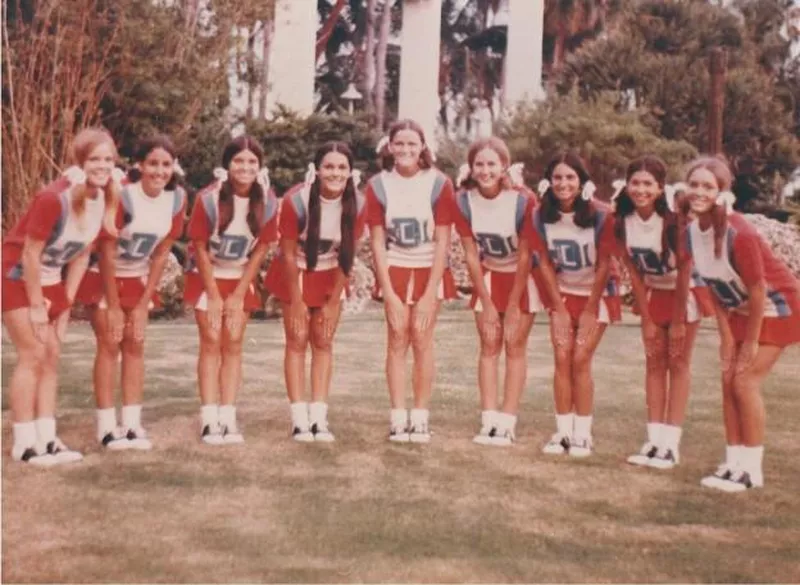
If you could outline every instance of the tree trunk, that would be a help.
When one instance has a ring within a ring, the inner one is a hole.
[[[541,82],[542,74],[543,27],[544,4],[543,0],[509,0],[509,11],[508,43],[504,64],[503,97],[504,107],[510,107],[522,101],[542,99],[544,93]]]
[[[376,0],[367,0],[366,38],[363,59],[363,79],[361,92],[365,97],[365,107],[367,112],[371,113],[375,111],[375,104],[374,93],[376,78],[376,58],[375,54],[376,38],[375,33],[376,11]]]
[[[274,21],[265,21],[263,28],[263,54],[261,84],[259,99],[259,108],[260,118],[264,119],[268,117],[267,112],[267,108],[269,89],[269,79],[271,51],[272,41],[274,29]]]
[[[275,32],[272,38],[270,74],[273,81],[268,100],[268,109],[272,112],[279,103],[304,116],[312,114],[314,109],[314,86],[316,70],[315,51],[317,20],[317,0],[276,0],[275,9]]]
[[[327,18],[322,28],[317,36],[315,47],[315,55],[317,60],[325,52],[325,48],[342,11],[346,5],[346,0],[337,0],[336,4]]]
[[[435,151],[438,114],[441,104],[438,90],[439,84],[439,59],[441,40],[441,18],[442,0],[405,0],[403,4],[402,50],[400,78],[399,118],[414,118],[424,129],[429,147]]]
[[[383,12],[381,16],[377,47],[376,68],[376,79],[374,100],[376,108],[376,126],[382,131],[385,125],[386,99],[385,100],[387,70],[386,61],[389,37],[391,29],[391,11],[394,0],[386,0],[384,3]]]

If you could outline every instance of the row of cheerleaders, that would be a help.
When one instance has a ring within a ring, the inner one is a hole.
[[[251,137],[237,137],[226,146],[214,182],[197,194],[186,230],[191,246],[185,281],[185,303],[193,308],[199,333],[200,441],[212,446],[245,442],[236,417],[236,395],[242,384],[242,341],[249,314],[259,305],[253,282],[271,246],[280,248],[265,277],[265,287],[281,302],[286,341],[284,367],[294,441],[335,441],[328,423],[328,395],[332,370],[332,347],[358,239],[369,229],[376,275],[383,298],[387,325],[386,375],[390,401],[389,441],[426,444],[431,438],[428,415],[434,376],[433,332],[441,301],[456,295],[447,255],[453,226],[461,239],[474,288],[471,304],[479,337],[480,428],[473,441],[481,445],[512,446],[527,370],[526,345],[537,312],[547,310],[555,363],[554,392],[556,431],[542,451],[551,456],[587,457],[592,454],[593,355],[609,325],[621,317],[616,264],[622,262],[631,275],[646,355],[646,441],[629,463],[667,470],[680,463],[679,444],[689,391],[691,355],[700,319],[715,314],[719,328],[723,415],[727,447],[724,462],[700,483],[709,488],[735,493],[764,485],[762,466],[765,419],[760,387],[784,349],[800,340],[800,284],[745,219],[732,211],[731,171],[723,159],[703,157],[690,164],[678,195],[667,188],[665,163],[648,155],[632,161],[610,207],[592,198],[594,186],[582,160],[570,151],[553,157],[535,194],[515,179],[507,146],[495,137],[473,143],[456,185],[435,167],[421,127],[411,119],[396,122],[378,149],[383,169],[359,192],[351,149],[341,141],[325,144],[317,153],[304,182],[290,189],[279,202],[270,188],[262,147]],[[18,358],[9,387],[14,425],[12,460],[45,467],[83,458],[57,438],[55,418],[59,353],[73,300],[89,305],[97,346],[93,374],[98,442],[107,450],[149,449],[153,446],[141,424],[144,377],[143,347],[148,316],[171,246],[184,230],[186,195],[177,183],[175,146],[163,135],[142,142],[126,179],[115,176],[117,154],[112,137],[102,129],[87,129],[74,138],[75,165],[34,197],[27,212],[3,241],[2,317]],[[409,348],[413,356],[413,407],[407,410],[405,368]],[[116,415],[114,386],[121,361],[121,422]],[[506,365],[501,398],[498,362],[505,353]],[[310,384],[306,383],[306,354],[311,350]],[[91,250],[99,261],[90,266]]]

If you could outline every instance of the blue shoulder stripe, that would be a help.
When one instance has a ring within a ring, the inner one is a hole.
[[[356,209],[357,215],[362,212],[365,206],[366,202],[366,197],[361,193],[357,191],[356,194]]]
[[[533,212],[533,224],[536,230],[539,234],[546,248],[547,245],[546,227],[539,208],[535,208]]]
[[[305,207],[302,196],[303,190],[301,189],[296,192],[290,199],[289,203],[293,206],[298,219],[298,233],[302,233],[305,228],[307,220],[307,216]]]
[[[385,211],[387,204],[386,188],[383,183],[381,174],[378,174],[370,180],[370,184],[377,199],[380,204]]]
[[[266,201],[265,202],[264,211],[261,224],[262,226],[265,225],[277,215],[278,211],[278,205],[276,197],[270,192],[268,192],[265,197]]]
[[[608,214],[606,211],[597,209],[596,214],[596,219],[594,227],[595,245],[599,247],[599,243],[603,228],[605,224],[606,218]]]
[[[201,203],[212,228],[212,232],[216,230],[218,218],[218,211],[216,203],[213,196],[213,192],[209,191],[202,196]]]
[[[527,198],[519,192],[517,195],[517,200],[515,222],[516,230],[518,235],[521,234],[523,228],[525,216],[525,211],[527,207]]]
[[[785,296],[781,292],[767,288],[767,295],[770,300],[775,306],[779,317],[786,317],[791,316],[792,312]]]
[[[437,174],[433,184],[431,195],[431,205],[434,210],[438,201],[441,196],[445,183],[446,185],[447,178],[441,174]]]
[[[66,224],[70,208],[70,200],[69,196],[70,188],[60,192],[59,197],[61,208],[60,215],[46,243],[49,245],[56,241],[62,233]]]
[[[186,197],[186,193],[184,189],[180,187],[176,187],[173,198],[172,218],[179,214],[184,204]]]
[[[471,226],[472,222],[470,201],[469,200],[469,191],[464,190],[460,192],[457,196],[457,204],[459,211],[469,224]]]

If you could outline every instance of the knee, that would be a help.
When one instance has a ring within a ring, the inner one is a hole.
[[[573,357],[572,364],[573,368],[577,371],[586,371],[590,368],[591,362],[592,354],[584,350],[579,350],[574,352]]]
[[[554,351],[554,359],[556,372],[569,372],[571,369],[573,361],[573,352],[570,348],[557,347]]]
[[[422,333],[412,333],[410,341],[414,353],[424,353],[429,351],[432,349],[433,341],[433,337],[427,331]]]
[[[215,338],[210,336],[202,336],[200,340],[200,352],[207,355],[219,355],[221,348],[221,343],[219,338]]]
[[[303,353],[306,351],[309,341],[309,337],[306,331],[298,334],[287,335],[286,342],[286,347],[287,351],[297,353]]]
[[[678,376],[683,376],[688,375],[689,371],[689,364],[686,360],[682,359],[675,360],[671,360],[669,364],[669,370],[671,378]]]
[[[37,345],[23,350],[18,350],[18,367],[31,370],[37,375],[40,375],[44,368],[47,360],[47,351],[44,345]]]
[[[313,351],[317,353],[332,353],[332,338],[326,338],[322,335],[312,335],[310,342]]]
[[[242,345],[243,345],[241,340],[227,340],[221,347],[222,354],[228,357],[236,357],[241,355],[242,351]]]
[[[526,357],[527,349],[527,343],[523,342],[516,342],[512,343],[506,343],[505,348],[506,354],[508,359],[518,359]]]
[[[746,372],[734,374],[732,385],[731,384],[733,393],[737,398],[744,398],[752,392],[757,389],[757,378]]]
[[[666,355],[659,354],[646,357],[646,368],[649,373],[657,373],[661,372],[665,373],[668,369],[672,372],[673,363],[668,363]]]
[[[122,348],[124,355],[129,357],[136,358],[143,358],[144,354],[144,346],[143,342],[139,342],[128,339],[123,342],[123,348]]]
[[[480,353],[481,357],[486,358],[496,358],[500,355],[502,348],[502,342],[498,340],[497,342],[489,342],[483,341],[481,342]]]
[[[407,331],[390,330],[388,338],[388,349],[390,352],[403,353],[407,351],[410,341],[409,335]]]

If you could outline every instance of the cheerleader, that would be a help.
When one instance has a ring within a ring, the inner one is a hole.
[[[505,143],[499,138],[491,137],[474,142],[468,151],[467,162],[462,168],[457,183],[461,190],[456,197],[457,208],[454,214],[454,223],[464,248],[466,265],[473,283],[473,293],[470,305],[474,311],[480,342],[478,381],[482,411],[480,432],[473,439],[477,444],[507,446],[514,443],[518,409],[527,374],[527,342],[536,312],[542,309],[538,291],[530,274],[526,272],[522,295],[513,306],[509,305],[509,298],[515,279],[523,220],[535,202],[520,188],[514,187],[509,177],[510,154]],[[502,407],[498,409],[498,386],[499,358],[505,346],[506,366]],[[515,335],[504,342],[505,332],[512,329]]]
[[[332,343],[341,315],[341,302],[354,261],[356,243],[363,229],[364,199],[357,194],[352,152],[344,142],[328,142],[317,151],[305,182],[290,189],[283,197],[280,216],[280,254],[271,264],[265,280],[265,287],[281,301],[285,336],[284,369],[294,440],[304,442],[316,441],[331,442],[335,439],[328,425],[327,402],[332,372]],[[305,357],[309,343],[311,347],[311,403],[305,400]]]
[[[270,189],[266,169],[262,167],[264,157],[262,147],[250,136],[242,136],[231,141],[223,151],[221,169],[214,170],[215,182],[197,194],[187,230],[191,244],[192,268],[186,274],[185,303],[193,307],[199,331],[200,345],[197,369],[201,404],[201,437],[203,442],[213,445],[243,443],[244,439],[238,427],[235,404],[237,394],[242,381],[242,341],[249,314],[261,306],[253,284],[271,243],[277,241],[277,201]]]
[[[81,460],[82,455],[66,446],[56,435],[57,374],[60,348],[65,336],[71,305],[88,265],[90,249],[102,226],[111,234],[115,233],[114,217],[119,193],[113,174],[117,153],[112,137],[104,129],[90,128],[77,133],[72,148],[77,166],[68,170],[65,176],[48,185],[34,197],[27,211],[3,240],[2,320],[16,349],[18,361],[10,381],[10,397],[13,425],[12,460],[44,466]],[[65,276],[62,280],[62,270],[65,266]]]
[[[646,369],[647,439],[638,453],[628,457],[628,463],[668,470],[678,464],[682,427],[689,393],[691,356],[700,319],[714,311],[707,290],[703,285],[690,290],[691,260],[680,245],[678,217],[670,206],[665,190],[666,166],[659,157],[645,156],[631,162],[628,168],[624,185],[614,197],[614,232],[619,251],[618,255],[628,270],[635,299],[640,310],[642,335],[646,354]]]
[[[764,486],[762,463],[764,448],[765,412],[760,386],[786,347],[800,341],[800,284],[785,265],[774,256],[765,242],[743,216],[732,212],[734,197],[730,190],[733,175],[726,163],[718,158],[700,158],[690,165],[687,175],[687,195],[682,202],[682,211],[696,216],[688,228],[688,241],[696,269],[712,293],[721,341],[720,352],[722,374],[723,410],[727,448],[726,459],[714,474],[702,479],[702,485],[728,492],[737,492]]]
[[[611,255],[614,246],[613,216],[591,198],[595,188],[581,159],[576,154],[566,153],[555,157],[547,167],[540,189],[543,193],[541,206],[528,215],[525,227],[525,234],[533,251],[541,254],[541,261],[553,263],[556,272],[559,294],[553,300],[554,314],[551,320],[551,336],[555,352],[554,396],[557,431],[543,449],[546,454],[568,454],[575,457],[586,457],[592,453],[592,420],[594,385],[591,373],[591,361],[608,324],[621,318],[621,306],[616,290],[616,277],[612,273]]]
[[[379,151],[383,158],[383,171],[371,179],[366,190],[367,222],[371,230],[371,243],[377,277],[383,296],[388,329],[386,372],[391,404],[389,437],[391,441],[425,443],[430,442],[429,405],[434,375],[433,333],[441,299],[455,298],[455,285],[446,266],[451,226],[451,213],[454,195],[452,182],[433,166],[433,157],[426,143],[422,128],[412,120],[401,120],[391,126],[387,142]],[[409,345],[413,350],[414,362],[412,380],[415,407],[409,413],[406,409],[405,394],[405,362]]]
[[[182,232],[186,198],[184,190],[176,185],[176,150],[170,139],[164,136],[156,136],[141,143],[134,155],[135,164],[128,174],[128,184],[123,187],[116,213],[117,238],[103,230],[100,236],[99,265],[90,268],[78,291],[78,300],[92,308],[91,319],[97,342],[97,351],[94,364],[94,390],[97,407],[97,439],[109,450],[137,449],[147,450],[153,447],[141,423],[141,414],[144,385],[144,336],[150,308],[159,304],[156,288],[166,265],[172,245]],[[114,399],[114,384],[121,353],[122,426],[118,428]]]

